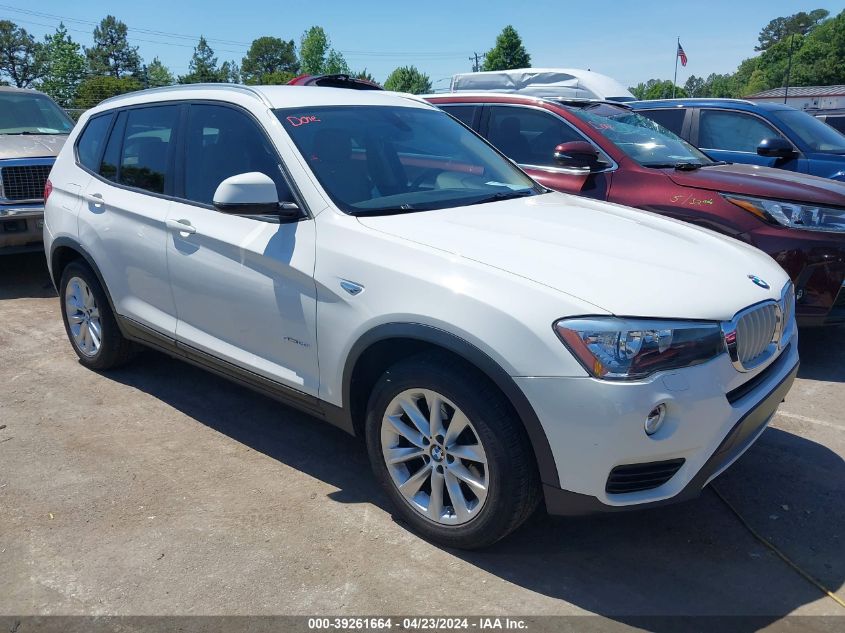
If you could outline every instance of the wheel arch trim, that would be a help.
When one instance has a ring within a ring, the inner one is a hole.
[[[365,332],[352,346],[344,364],[342,388],[343,407],[348,415],[352,414],[352,401],[351,397],[352,379],[357,363],[368,349],[375,344],[390,339],[411,339],[442,348],[462,358],[477,368],[500,389],[516,412],[525,429],[531,443],[541,480],[544,484],[559,487],[560,481],[552,450],[542,425],[527,397],[508,373],[493,358],[473,344],[457,335],[437,327],[420,323],[404,322],[393,322],[379,325]]]

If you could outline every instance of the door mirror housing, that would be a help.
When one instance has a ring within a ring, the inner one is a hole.
[[[213,198],[213,205],[216,210],[223,213],[256,217],[260,219],[273,219],[277,221],[287,221],[302,218],[302,211],[294,202],[288,202],[280,203],[275,182],[268,175],[258,172],[249,172],[232,176],[222,181],[215,191]]]
[[[556,145],[554,152],[554,159],[559,166],[587,173],[606,167],[606,163],[600,160],[600,156],[599,152],[592,144],[585,141],[573,141]]]
[[[795,151],[791,143],[783,138],[768,138],[761,141],[757,148],[757,154],[764,157],[785,158],[790,158],[795,155]]]

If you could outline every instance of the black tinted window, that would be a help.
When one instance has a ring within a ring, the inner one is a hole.
[[[104,143],[113,117],[112,112],[108,114],[91,118],[79,138],[77,145],[77,152],[79,163],[83,166],[92,171],[96,171]]]
[[[682,108],[674,108],[670,109],[660,109],[644,111],[640,113],[653,120],[663,127],[680,136],[682,131],[686,110]]]
[[[168,169],[169,150],[174,140],[174,131],[178,122],[179,105],[132,109],[128,111],[120,163],[119,182],[131,186],[162,194],[169,187],[171,178]]]
[[[700,114],[698,146],[704,149],[712,149],[755,153],[760,142],[765,139],[783,138],[774,128],[755,116],[738,112],[703,109]]]
[[[456,118],[469,127],[473,128],[476,113],[478,109],[476,106],[466,105],[443,105],[439,107],[444,111]]]
[[[190,200],[206,204],[212,204],[214,192],[222,181],[232,176],[249,172],[258,172],[268,175],[276,184],[280,201],[292,201],[292,196],[282,175],[277,155],[266,136],[248,115],[229,107],[210,105],[191,105],[189,115],[186,141],[187,151],[185,167],[185,197]]]
[[[528,108],[516,107],[492,106],[491,111],[488,135],[490,142],[511,159],[520,164],[547,166],[556,166],[554,155],[554,148],[564,142],[585,140],[580,134],[553,114]]]

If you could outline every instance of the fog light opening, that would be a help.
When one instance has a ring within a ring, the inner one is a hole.
[[[650,436],[656,433],[662,426],[665,419],[666,405],[662,403],[653,408],[646,418],[644,426],[646,434]]]

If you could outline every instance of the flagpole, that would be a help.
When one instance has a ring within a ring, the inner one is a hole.
[[[679,40],[679,35],[676,42],[675,57],[675,65],[673,85],[672,92],[672,98],[675,98],[677,78],[677,71],[678,61],[679,53],[678,55],[680,45]]]

